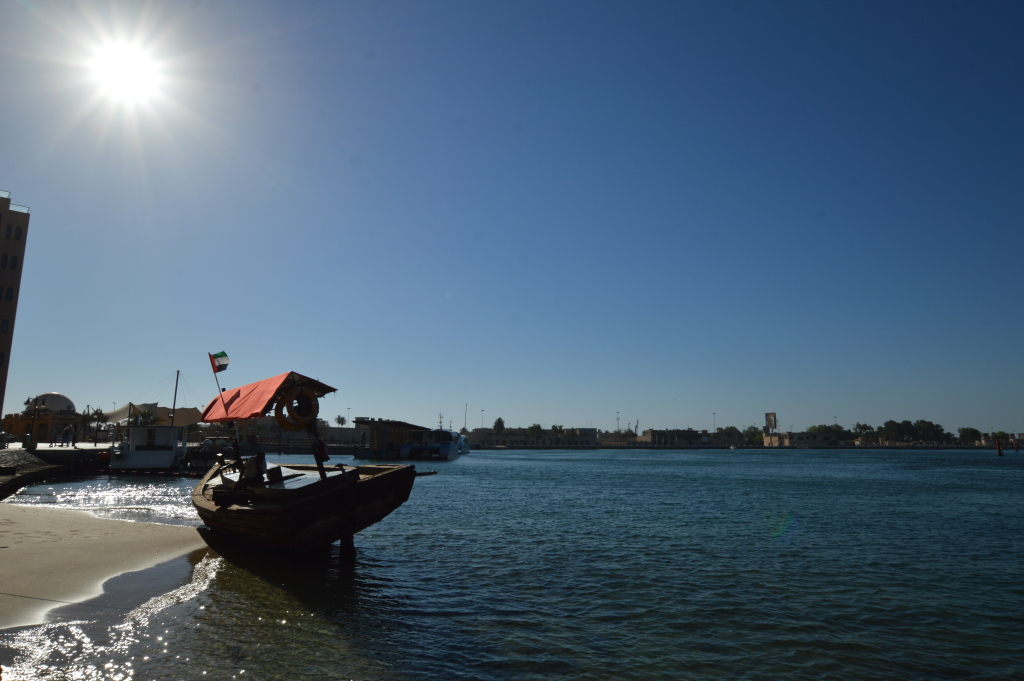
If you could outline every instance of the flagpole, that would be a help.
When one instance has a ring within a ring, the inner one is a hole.
[[[221,402],[225,413],[226,418],[228,413],[222,390],[219,384],[219,379],[217,375],[216,364],[211,353],[208,353],[211,365]],[[242,459],[237,428],[234,421],[229,421],[233,434],[233,447],[236,459],[236,463]]]
[[[219,384],[219,380],[217,376],[216,371],[214,374],[215,380],[218,390],[218,394],[220,397],[225,413],[225,417],[227,414],[227,409],[226,404],[223,397],[223,392]]]

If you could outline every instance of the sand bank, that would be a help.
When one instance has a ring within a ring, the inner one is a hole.
[[[69,602],[76,603],[101,595],[104,581],[121,573],[142,570],[206,546],[195,528],[99,519],[84,512],[0,504],[0,629],[42,623],[48,610]]]

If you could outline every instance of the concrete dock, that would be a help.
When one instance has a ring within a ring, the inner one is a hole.
[[[105,464],[101,457],[109,448],[109,444],[97,445],[90,443],[80,443],[76,448],[53,446],[44,443],[37,445],[35,452],[20,448],[11,448],[0,450],[0,501],[23,487],[40,482],[49,478],[92,470]]]

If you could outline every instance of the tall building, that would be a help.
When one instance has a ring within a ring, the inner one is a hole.
[[[0,408],[4,402],[20,288],[29,221],[29,208],[11,203],[10,192],[0,190],[0,238],[2,242],[0,249]]]

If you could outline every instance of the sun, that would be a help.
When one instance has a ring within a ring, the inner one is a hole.
[[[156,63],[145,50],[135,45],[124,43],[106,45],[95,53],[91,66],[92,73],[107,95],[117,100],[127,103],[143,102],[156,94],[159,85],[160,75]]]

